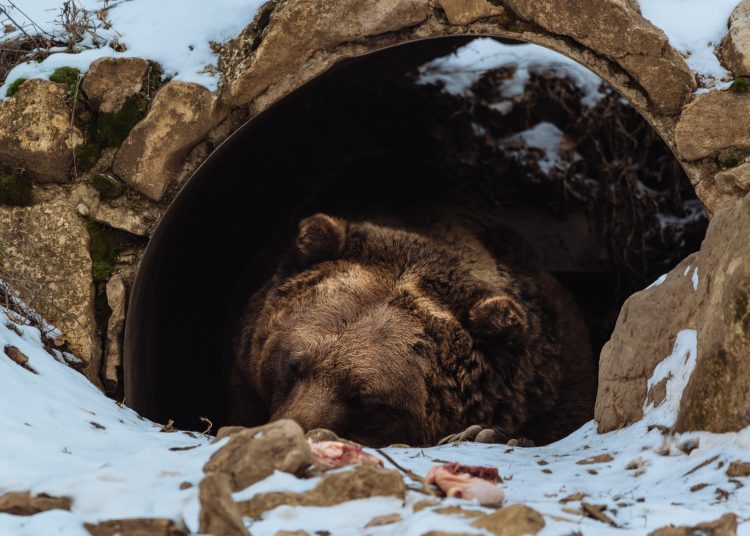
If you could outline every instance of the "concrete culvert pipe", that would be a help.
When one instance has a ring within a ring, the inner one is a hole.
[[[439,84],[418,83],[419,67],[463,49],[471,40],[468,36],[416,41],[338,63],[252,118],[215,150],[183,187],[154,232],[138,270],[129,305],[125,336],[124,378],[127,404],[158,423],[173,420],[181,427],[204,430],[203,416],[218,426],[228,423],[228,379],[232,342],[241,310],[249,295],[269,278],[301,219],[316,212],[363,217],[372,214],[406,215],[417,204],[462,211],[475,218],[496,220],[520,233],[574,296],[591,322],[592,342],[597,353],[610,334],[624,297],[665,271],[698,246],[707,223],[689,181],[667,147],[644,119],[609,88],[600,106],[582,113],[581,90],[569,81],[536,73],[507,114],[488,105],[514,70],[507,66],[475,80],[470,97],[443,91]],[[557,169],[544,150],[529,143],[529,136],[547,133],[562,144],[568,163]],[[650,198],[632,190],[638,183],[664,190]],[[660,227],[660,213],[667,214],[680,225]],[[633,150],[633,136],[639,137],[645,147]],[[611,162],[628,157],[630,161],[619,168]],[[633,227],[640,245],[631,244]],[[628,238],[618,234],[627,226]],[[600,195],[609,188],[613,196]]]

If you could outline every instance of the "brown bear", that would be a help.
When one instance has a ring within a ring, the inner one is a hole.
[[[562,437],[592,418],[596,384],[596,370],[585,325],[573,301],[554,278],[529,260],[526,250],[502,232],[483,238],[456,223],[433,224],[419,229],[346,220],[318,214],[301,221],[295,242],[270,281],[250,299],[236,338],[231,380],[233,424],[250,425],[282,418],[295,419],[304,429],[327,428],[346,438],[374,447],[403,442],[415,446],[433,445],[446,435],[468,430],[451,438],[471,439],[496,442],[522,438],[541,445]]]

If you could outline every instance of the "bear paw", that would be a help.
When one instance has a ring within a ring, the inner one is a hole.
[[[508,436],[495,428],[486,428],[479,425],[472,425],[462,432],[444,437],[438,443],[438,445],[444,445],[449,443],[453,443],[469,441],[488,444],[497,443],[505,443],[509,446],[516,447],[531,447],[535,446],[534,442],[526,438],[519,437],[508,439]]]

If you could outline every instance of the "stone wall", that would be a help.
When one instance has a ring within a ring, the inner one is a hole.
[[[5,183],[30,188],[27,196],[6,198],[0,212],[3,224],[1,270],[29,281],[28,288],[43,289],[33,293],[19,287],[19,294],[63,330],[68,347],[85,361],[85,373],[96,383],[105,382],[113,393],[117,388],[117,368],[121,362],[122,322],[138,256],[177,191],[217,144],[244,122],[342,60],[417,40],[446,36],[495,36],[540,44],[581,62],[619,91],[656,129],[676,155],[710,214],[735,205],[750,190],[750,128],[742,115],[750,112],[750,95],[741,79],[730,89],[695,96],[696,78],[662,31],[641,16],[635,0],[587,0],[583,2],[507,0],[339,0],[324,2],[301,0],[271,0],[241,34],[222,47],[220,58],[221,84],[216,94],[198,85],[171,81],[161,85],[159,68],[148,59],[99,59],[83,77],[76,72],[63,72],[52,81],[30,80],[21,85],[15,95],[0,105],[0,157]],[[748,2],[744,1],[732,17],[730,33],[722,47],[725,64],[739,76],[748,74]]]

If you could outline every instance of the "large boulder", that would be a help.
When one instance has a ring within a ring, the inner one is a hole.
[[[67,180],[73,162],[74,148],[83,141],[82,133],[73,125],[71,108],[68,102],[68,89],[65,85],[37,79],[24,82],[12,98],[0,103],[0,162],[8,166],[24,168],[29,176],[40,182],[63,182]]]
[[[733,432],[750,425],[750,311],[750,201],[750,197],[746,197],[737,206],[720,212],[711,221],[698,258],[699,285],[695,321],[698,331],[698,357],[695,369],[684,392],[676,425],[677,431],[704,430],[715,432]]]
[[[222,473],[230,476],[233,491],[239,491],[267,477],[277,470],[301,476],[313,462],[313,457],[302,429],[295,421],[283,419],[261,426],[244,430],[230,435],[227,443],[212,456],[204,468],[205,473]]]
[[[721,151],[733,148],[745,150],[750,150],[750,94],[731,91],[714,91],[697,97],[693,102],[686,106],[675,128],[675,140],[677,151],[684,160],[691,161],[716,155]]]
[[[737,6],[730,17],[729,24],[729,31],[722,44],[722,54],[725,65],[737,76],[750,76],[750,0],[743,0]]]
[[[140,94],[144,87],[151,67],[149,61],[139,58],[118,58],[106,57],[93,62],[82,82],[81,87],[88,99],[89,103],[95,111],[107,113],[114,113],[119,111],[129,97]]]
[[[227,115],[228,109],[220,103],[218,97],[204,87],[197,84],[181,82],[169,82],[157,92],[147,116],[134,127],[116,154],[113,164],[113,172],[130,186],[154,201],[159,201],[171,183],[179,174],[190,150],[207,136],[208,132],[219,124]]]
[[[0,266],[7,283],[20,294],[21,298],[38,312],[49,322],[62,331],[62,337],[69,345],[70,350],[83,361],[83,372],[97,384],[101,352],[97,339],[94,316],[94,289],[92,273],[92,264],[89,252],[89,238],[84,219],[79,216],[64,194],[28,207],[0,207]]]
[[[697,296],[690,277],[690,269],[696,265],[696,255],[691,255],[671,271],[666,277],[648,288],[631,296],[622,307],[613,334],[602,350],[600,359],[598,389],[595,411],[599,432],[606,432],[634,423],[643,416],[643,408],[647,393],[647,382],[660,362],[671,353],[677,334],[684,329],[694,327],[693,320]]]
[[[226,474],[210,473],[201,481],[199,495],[200,499],[199,532],[205,534],[228,536],[247,536],[248,532],[243,523],[241,512],[238,505],[234,502],[232,495],[232,485],[231,478]]]
[[[388,470],[370,465],[361,465],[350,471],[332,473],[325,476],[322,481],[311,490],[303,493],[279,492],[261,493],[239,504],[241,510],[245,516],[255,519],[260,519],[263,513],[281,505],[300,506],[315,506],[322,507],[331,506],[352,500],[363,499],[379,496],[393,496],[404,500],[406,488],[399,471]]]
[[[604,347],[600,361],[599,384],[595,414],[600,432],[610,431],[633,423],[641,418],[646,402],[658,405],[663,396],[657,384],[649,394],[647,387],[657,365],[669,355],[679,332],[686,329],[696,329],[697,359],[682,396],[674,427],[676,431],[706,430],[718,433],[736,431],[750,425],[750,362],[746,358],[750,353],[750,234],[750,195],[733,208],[723,210],[712,219],[700,252],[689,257],[657,284],[632,296],[623,307],[611,339]]]

